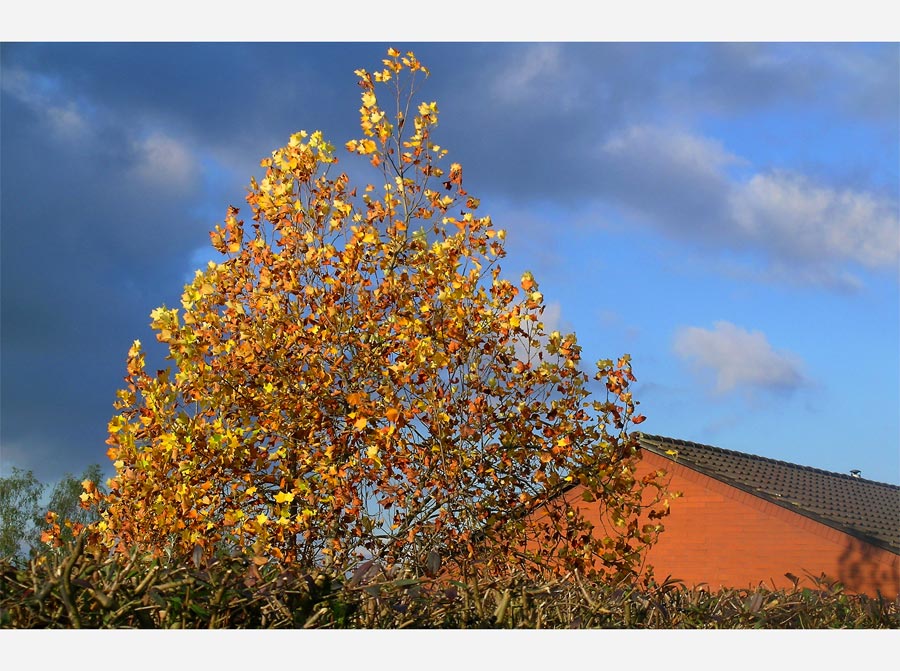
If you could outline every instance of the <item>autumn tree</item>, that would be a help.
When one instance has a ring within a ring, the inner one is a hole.
[[[424,556],[461,566],[477,558],[482,571],[539,570],[632,571],[659,527],[637,524],[640,510],[659,499],[646,493],[659,485],[635,480],[636,441],[627,428],[640,421],[628,385],[634,380],[628,357],[597,363],[595,377],[605,385],[604,397],[592,401],[575,334],[546,333],[541,319],[545,300],[530,272],[514,283],[501,276],[505,233],[476,212],[480,202],[464,189],[461,165],[445,163],[447,152],[431,138],[439,117],[437,103],[416,101],[416,85],[429,71],[411,54],[391,49],[378,72],[359,70],[361,136],[346,143],[348,162],[367,161],[384,175],[383,186],[353,184],[321,132],[300,132],[260,163],[266,175],[249,183],[249,223],[234,206],[211,234],[212,246],[222,254],[185,286],[180,308],[159,307],[150,315],[157,339],[167,346],[171,368],[148,372],[140,341],[128,352],[126,383],[109,426],[108,452],[117,472],[106,495],[89,488],[90,503],[103,511],[93,535],[103,546],[187,555],[198,547],[249,553],[257,560],[313,567],[329,561],[345,568],[372,557],[386,566],[419,566]],[[586,489],[581,505],[560,504],[559,491],[577,483]],[[589,506],[600,508],[608,525],[596,527],[584,518]],[[528,523],[530,512],[541,509],[540,522]]]
[[[68,473],[52,488],[44,517],[41,536],[42,540],[52,538],[62,542],[72,541],[83,529],[99,521],[99,510],[97,506],[89,504],[97,497],[103,496],[106,491],[102,470],[100,464],[91,464],[82,473],[80,478]]]

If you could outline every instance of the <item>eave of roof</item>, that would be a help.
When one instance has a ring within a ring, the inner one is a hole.
[[[900,554],[900,486],[893,485],[763,457],[673,438],[641,433],[637,437],[642,448],[741,490],[893,553]]]

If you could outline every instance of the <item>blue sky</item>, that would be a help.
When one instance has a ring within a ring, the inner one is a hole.
[[[47,482],[96,462],[107,467],[105,433],[130,343],[137,337],[153,348],[148,313],[159,304],[177,305],[184,281],[212,254],[208,234],[232,203],[239,207],[258,162],[300,129],[321,129],[336,146],[357,135],[359,93],[353,69],[377,67],[388,46],[414,50],[432,71],[419,96],[441,109],[436,138],[465,169],[466,186],[508,236],[504,275],[514,279],[529,269],[542,284],[548,326],[575,331],[588,361],[631,353],[646,431],[844,473],[857,467],[865,478],[900,484],[900,271],[900,174],[900,50],[897,43],[396,42],[341,43],[72,43],[6,42],[0,45],[0,154],[2,233],[0,240],[0,469],[29,468]]]

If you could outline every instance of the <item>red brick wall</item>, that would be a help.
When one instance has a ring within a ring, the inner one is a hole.
[[[665,470],[670,478],[670,489],[684,494],[671,502],[671,514],[662,521],[666,529],[648,555],[647,563],[653,566],[657,581],[668,577],[679,578],[689,585],[705,583],[713,590],[723,587],[790,587],[792,583],[784,574],[788,572],[804,579],[800,585],[809,585],[806,579],[807,572],[817,576],[823,573],[842,582],[848,592],[876,594],[876,589],[889,598],[896,598],[900,589],[900,556],[863,542],[844,533],[728,485],[645,450],[639,474],[658,469]],[[580,498],[580,492],[572,491],[572,498]]]

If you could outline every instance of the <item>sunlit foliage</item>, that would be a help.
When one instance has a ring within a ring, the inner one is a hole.
[[[384,175],[383,185],[356,184],[339,168],[335,148],[318,132],[300,132],[260,163],[266,175],[249,183],[249,223],[234,206],[211,234],[212,246],[222,254],[185,287],[180,308],[159,307],[150,315],[157,338],[169,348],[170,369],[148,372],[140,341],[128,353],[126,383],[109,426],[108,453],[117,470],[107,495],[89,488],[87,505],[99,505],[103,519],[93,527],[93,541],[123,551],[136,546],[156,552],[188,556],[197,549],[249,553],[256,561],[346,568],[373,559],[381,565],[501,573],[512,569],[632,572],[660,528],[653,514],[650,525],[637,522],[640,511],[661,503],[657,479],[635,480],[636,442],[627,429],[639,421],[629,387],[633,378],[629,357],[597,362],[595,378],[606,388],[602,398],[592,401],[575,334],[546,333],[542,321],[544,298],[531,272],[512,282],[501,277],[505,232],[476,212],[480,202],[463,188],[463,171],[432,138],[439,114],[437,103],[416,101],[416,84],[429,73],[413,54],[391,50],[377,73],[359,69],[361,137],[345,143],[349,163],[369,163]],[[579,484],[585,491],[578,506],[561,503],[559,491]],[[595,526],[584,517],[590,506],[601,511],[605,525]],[[598,286],[599,298],[613,294]]]

